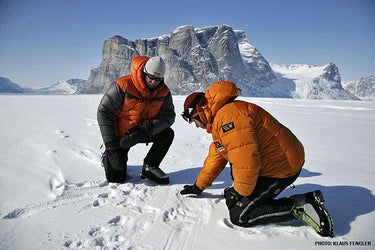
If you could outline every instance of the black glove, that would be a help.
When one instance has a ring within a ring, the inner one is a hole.
[[[149,137],[148,136],[145,130],[141,127],[135,129],[130,133],[125,135],[120,141],[120,145],[121,147],[126,149],[130,148],[138,143],[145,142],[146,142]]]
[[[118,139],[115,139],[109,142],[105,143],[105,150],[108,151],[116,151],[120,149],[120,147],[121,149],[120,144]]]
[[[243,197],[238,193],[236,192],[233,186],[231,187],[229,187],[224,190],[224,196],[226,200],[226,204],[229,210],[235,205],[237,201],[241,199]]]
[[[204,190],[199,189],[196,185],[195,183],[192,185],[185,185],[183,190],[180,191],[180,194],[184,195],[189,194],[197,194],[197,195],[201,193]]]
[[[153,133],[153,127],[152,122],[151,122],[147,120],[145,120],[142,124],[141,126],[145,131],[148,136],[151,137]]]

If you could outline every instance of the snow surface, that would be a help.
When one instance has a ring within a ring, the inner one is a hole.
[[[299,221],[248,228],[232,227],[228,221],[228,213],[223,196],[223,189],[231,184],[228,166],[210,188],[205,190],[199,198],[181,196],[179,192],[185,184],[193,184],[206,155],[212,137],[205,131],[187,123],[178,115],[173,126],[176,136],[173,144],[161,166],[170,175],[171,185],[157,186],[139,178],[143,158],[150,146],[138,145],[129,152],[129,182],[124,184],[110,184],[105,181],[103,169],[100,164],[102,143],[95,112],[102,95],[78,96],[15,96],[5,95],[0,97],[1,131],[0,171],[0,249],[206,249],[314,249],[325,248],[329,245],[340,244],[346,249],[374,249],[375,215],[375,190],[373,157],[375,152],[375,102],[241,98],[261,105],[295,133],[304,144],[306,151],[306,163],[300,177],[295,183],[295,189],[288,188],[279,196],[288,196],[321,188],[326,198],[326,206],[333,218],[335,235],[333,239],[320,237],[309,227]],[[182,111],[183,96],[174,96],[177,115]],[[352,246],[363,243],[368,246]]]

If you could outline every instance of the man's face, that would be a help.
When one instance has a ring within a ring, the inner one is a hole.
[[[195,119],[192,119],[192,120],[195,124],[197,128],[199,128],[206,129],[206,125],[200,121]]]
[[[148,87],[154,89],[152,88],[156,88],[159,84],[161,81],[163,79],[152,75],[146,74],[145,80]]]

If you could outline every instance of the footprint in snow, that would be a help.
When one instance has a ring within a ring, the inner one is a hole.
[[[51,190],[54,194],[56,197],[61,195],[64,192],[65,188],[65,181],[61,174],[59,174],[59,177],[55,176],[50,177],[49,184]]]
[[[101,155],[89,149],[83,149],[78,152],[78,155],[81,156],[86,159],[97,165],[100,165],[101,163]]]
[[[164,213],[163,221],[168,224],[180,230],[188,230],[192,228],[194,224],[198,223],[199,219],[199,214],[198,216],[199,211],[194,211],[187,205],[183,203],[179,203],[176,207],[173,207],[166,211]]]
[[[89,118],[86,118],[83,122],[85,125],[90,126],[96,126],[98,124],[97,121],[97,120]]]
[[[98,199],[94,201],[92,205],[92,207],[99,207],[105,205],[107,203],[106,200],[102,199]]]
[[[69,138],[69,134],[68,136],[64,130],[58,130],[54,132],[57,134],[62,138]]]

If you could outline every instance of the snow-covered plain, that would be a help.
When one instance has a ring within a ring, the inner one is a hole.
[[[0,172],[0,249],[206,249],[317,249],[337,245],[333,248],[358,249],[374,249],[375,215],[375,171],[373,158],[375,154],[375,102],[280,99],[241,98],[261,105],[295,133],[303,142],[306,152],[306,163],[300,177],[295,183],[295,189],[289,188],[279,196],[287,196],[321,188],[325,196],[327,209],[331,212],[334,223],[335,238],[322,238],[309,227],[300,222],[244,228],[232,227],[228,222],[228,214],[222,194],[224,188],[230,185],[229,168],[225,169],[210,189],[205,190],[199,198],[181,196],[179,192],[185,184],[194,183],[196,175],[202,166],[211,138],[205,131],[187,123],[178,115],[173,126],[176,136],[173,144],[161,167],[170,175],[171,183],[167,186],[158,186],[140,179],[139,175],[143,158],[150,146],[138,145],[131,150],[129,156],[129,181],[122,185],[106,183],[100,161],[102,143],[95,112],[102,95],[78,96],[22,96],[2,95],[0,99]],[[184,96],[174,96],[177,115],[181,113]]]

